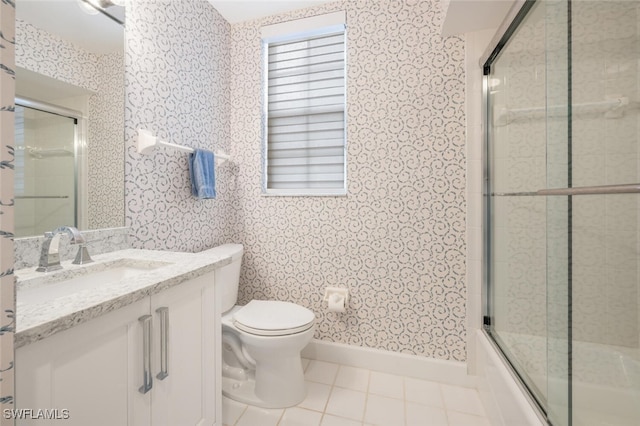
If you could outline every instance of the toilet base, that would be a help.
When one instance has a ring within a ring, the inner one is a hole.
[[[222,377],[222,391],[223,395],[233,400],[246,404],[263,408],[287,408],[280,405],[275,405],[267,403],[256,396],[255,391],[255,381],[252,377],[245,380],[238,380],[228,377]],[[302,395],[302,399],[297,403],[290,406],[295,406],[304,399],[305,395]]]

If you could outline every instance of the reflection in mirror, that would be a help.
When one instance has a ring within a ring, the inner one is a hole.
[[[14,183],[15,193],[15,203],[17,211],[16,220],[18,235],[32,235],[55,229],[59,223],[77,223],[76,175],[75,152],[78,119],[68,114],[58,114],[41,103],[36,103],[16,98],[15,121],[15,143],[16,149]]]
[[[118,21],[124,21],[123,9],[107,0],[90,0],[104,7],[108,15],[91,7],[84,0],[16,0],[16,69],[15,232],[17,237],[40,235],[62,225],[74,226],[83,230],[124,226],[124,28]]]

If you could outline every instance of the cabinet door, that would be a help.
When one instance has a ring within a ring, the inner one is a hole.
[[[101,426],[126,425],[137,426],[150,425],[150,393],[142,394],[138,390],[143,381],[142,348],[142,326],[138,318],[149,313],[149,298],[16,350],[16,408],[37,410],[59,410],[54,415],[64,416],[67,409],[69,419],[65,420],[21,419],[17,421],[17,425],[46,425],[63,423],[70,426]]]
[[[152,394],[152,422],[154,426],[171,426],[212,425],[216,423],[216,399],[216,374],[215,337],[220,335],[215,330],[216,323],[214,289],[213,283],[214,275],[210,273],[152,296],[151,301],[154,329],[153,339],[154,379],[154,386]],[[166,315],[165,323],[168,341],[163,340],[162,315]],[[163,350],[167,356],[163,362]]]

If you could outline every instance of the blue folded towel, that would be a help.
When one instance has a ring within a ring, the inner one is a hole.
[[[216,193],[215,186],[214,153],[206,150],[196,149],[190,154],[189,161],[189,169],[190,173],[192,194],[199,199],[211,199],[216,197]]]

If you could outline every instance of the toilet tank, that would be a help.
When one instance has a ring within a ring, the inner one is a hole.
[[[229,310],[236,304],[237,300],[243,248],[242,244],[226,244],[206,251],[219,256],[231,256],[231,263],[215,270],[215,283],[217,290],[217,294],[221,299],[221,310],[223,313]]]

